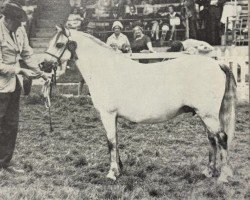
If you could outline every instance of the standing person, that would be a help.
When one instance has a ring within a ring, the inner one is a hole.
[[[184,16],[186,20],[186,26],[187,30],[190,30],[187,33],[187,38],[197,39],[197,34],[196,13],[195,4],[195,0],[182,0],[182,3],[181,3],[184,7]]]
[[[2,168],[7,169],[13,172],[25,172],[22,170],[18,170],[14,167],[9,165],[15,148],[15,144],[18,130],[19,112],[19,104],[21,89],[21,80],[20,75],[27,78],[35,78],[41,75],[46,80],[49,78],[41,72],[36,64],[31,60],[32,50],[29,44],[27,35],[24,27],[21,26],[21,22],[27,20],[27,16],[21,6],[13,1],[8,1],[4,6],[2,12],[4,17],[0,19],[0,46],[1,44],[0,53],[0,169]],[[19,60],[21,57],[30,69],[26,69],[20,68]]]
[[[119,51],[126,52],[127,47],[130,47],[130,43],[126,35],[124,35],[121,31],[123,28],[123,26],[120,21],[115,21],[112,26],[112,30],[115,32],[109,37],[108,38],[106,44],[110,46],[116,51]]]
[[[206,29],[206,33],[208,36],[208,42],[213,45],[219,45],[221,41],[220,40],[220,27],[221,29],[220,22],[221,16],[222,14],[223,6],[226,1],[227,0],[210,0],[210,2],[208,10],[208,16]]]

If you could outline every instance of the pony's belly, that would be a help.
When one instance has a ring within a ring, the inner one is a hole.
[[[150,110],[146,110],[143,112],[129,111],[129,110],[122,112],[118,112],[118,116],[122,117],[129,120],[133,122],[142,123],[158,123],[163,122],[169,119],[176,117],[178,114],[178,109],[170,109],[166,110],[162,110],[161,112],[155,110],[155,112],[150,112]]]

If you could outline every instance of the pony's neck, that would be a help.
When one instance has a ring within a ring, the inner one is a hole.
[[[107,46],[106,44],[95,38],[82,32],[72,31],[72,39],[76,41],[78,45],[77,50],[77,52],[79,59],[77,62],[78,67],[84,78],[88,79],[92,79],[93,77],[93,73],[97,74],[106,73],[112,73],[112,69],[115,68],[119,67],[123,61],[123,60],[127,62],[133,62],[128,58],[124,57],[124,55],[122,55],[113,51],[111,47]]]

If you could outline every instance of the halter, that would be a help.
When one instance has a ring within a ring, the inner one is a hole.
[[[65,30],[64,28],[62,33],[66,38],[67,36],[67,41],[63,50],[59,56],[57,56],[53,54],[46,51],[45,53],[57,59],[57,61],[60,67],[61,65],[61,59],[67,49],[70,51],[71,55],[70,60],[74,59],[77,60],[78,58],[75,51],[77,47],[77,43],[74,41],[69,39],[69,35],[68,37],[66,33],[65,34]]]
[[[50,129],[51,133],[53,131],[52,122],[51,112],[50,107],[51,107],[51,103],[50,99],[52,94],[52,86],[55,85],[56,85],[56,75],[57,67],[62,65],[61,60],[61,59],[63,55],[67,49],[70,51],[71,55],[70,59],[66,62],[68,66],[69,62],[76,62],[74,61],[78,59],[76,52],[77,44],[75,41],[69,39],[69,35],[68,37],[66,33],[64,27],[62,27],[63,32],[63,35],[67,37],[67,41],[63,50],[59,57],[53,54],[46,51],[44,52],[47,54],[57,59],[57,63],[47,63],[47,64],[44,62],[39,65],[39,66],[41,70],[49,73],[52,72],[53,69],[54,73],[52,76],[50,81],[45,82],[45,83],[42,89],[42,92],[45,99],[45,105],[47,109],[48,107],[49,113]]]

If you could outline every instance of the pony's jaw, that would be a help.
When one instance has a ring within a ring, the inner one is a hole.
[[[62,62],[60,63],[65,63],[66,62],[70,59],[71,55],[71,54],[67,49],[62,56],[60,60]]]

